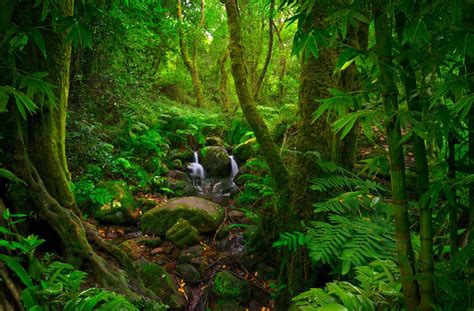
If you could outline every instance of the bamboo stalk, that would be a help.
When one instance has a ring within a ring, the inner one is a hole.
[[[388,18],[384,9],[385,5],[384,1],[378,0],[374,0],[374,10],[376,45],[376,49],[380,73],[380,84],[386,117],[385,124],[388,141],[390,162],[392,195],[393,197],[393,213],[394,215],[398,257],[402,281],[403,290],[407,307],[410,310],[415,310],[418,306],[419,302],[418,285],[414,278],[414,258],[410,235],[407,202],[405,171],[405,166],[402,146],[399,144],[401,140],[400,126],[397,120],[396,115],[398,108],[398,102],[397,89],[393,79],[392,68],[391,36]]]

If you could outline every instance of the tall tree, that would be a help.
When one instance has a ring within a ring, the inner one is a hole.
[[[253,90],[253,96],[255,100],[257,100],[262,86],[263,81],[266,75],[272,57],[273,47],[274,35],[274,31],[273,27],[274,27],[273,19],[275,3],[275,0],[270,0],[269,10],[268,25],[269,32],[268,35],[268,43],[267,52],[264,64],[261,72],[258,78],[255,82]]]
[[[201,80],[199,74],[197,66],[195,57],[196,53],[196,48],[194,46],[193,57],[189,56],[188,49],[185,38],[184,25],[184,20],[182,10],[182,5],[181,0],[177,0],[177,15],[179,24],[178,27],[179,44],[181,56],[184,63],[188,71],[191,76],[194,92],[196,99],[196,104],[199,108],[204,106],[204,98]],[[204,22],[204,1],[201,1],[201,13],[200,24]]]
[[[39,50],[31,43],[24,47],[24,51],[30,55],[42,53],[45,59],[25,57],[18,58],[16,62],[6,59],[10,72],[0,77],[0,85],[10,85],[7,89],[13,97],[7,103],[7,111],[0,114],[0,135],[3,139],[4,155],[8,161],[8,168],[25,182],[25,186],[19,185],[14,189],[25,196],[20,196],[8,191],[0,191],[1,198],[9,208],[23,212],[35,212],[45,223],[43,230],[54,230],[61,243],[62,251],[66,259],[78,267],[83,267],[96,276],[99,283],[132,298],[139,298],[138,292],[145,293],[151,297],[157,298],[138,283],[135,291],[131,290],[126,279],[126,273],[114,265],[108,264],[95,250],[109,254],[120,264],[124,264],[127,269],[133,269],[126,256],[119,248],[102,240],[92,226],[84,222],[79,214],[73,195],[69,187],[69,176],[66,162],[65,147],[65,127],[69,88],[69,77],[71,50],[71,45],[67,42],[64,28],[49,28],[53,19],[58,20],[65,17],[72,18],[74,7],[74,0],[56,1],[43,11],[50,14],[41,16],[41,10],[26,3],[15,3],[13,16],[7,22],[15,37],[25,35],[19,27],[39,26],[43,30],[35,35],[44,38],[45,45],[38,44]],[[15,79],[20,77],[35,78],[44,93],[37,91],[27,95],[21,93],[21,86],[15,85]],[[44,72],[48,72],[47,83],[56,86],[48,91],[46,81],[40,82]],[[28,115],[25,108],[33,114]]]

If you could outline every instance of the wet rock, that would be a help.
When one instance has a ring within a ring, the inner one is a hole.
[[[200,232],[209,232],[216,229],[222,221],[224,216],[223,208],[216,204],[207,200],[197,197],[184,197],[172,199],[166,203],[152,209],[145,213],[141,219],[141,229],[144,233],[153,234],[164,235],[168,229],[172,226],[181,218],[185,219]]]
[[[205,142],[206,144],[206,146],[219,146],[223,147],[224,146],[224,142],[221,137],[215,136],[210,136],[212,137],[207,137]]]
[[[250,297],[250,287],[248,282],[236,277],[231,273],[227,271],[221,271],[216,274],[213,283],[212,288],[212,292],[217,296],[221,298],[232,300],[236,300],[242,303],[246,302]]]
[[[182,250],[179,255],[178,260],[179,263],[190,263],[193,259],[198,258],[203,256],[204,252],[204,248],[200,245],[196,245]]]
[[[137,203],[124,182],[114,181],[107,181],[99,183],[94,191],[99,200],[104,201],[104,204],[100,205],[96,205],[92,207],[92,215],[98,222],[103,224],[124,225],[130,225],[135,223],[139,217],[139,213]]]
[[[256,156],[258,148],[258,144],[257,143],[256,138],[251,138],[234,147],[233,152],[234,156],[242,163],[243,163]]]
[[[198,194],[198,190],[193,186],[191,182],[187,181],[174,180],[170,180],[169,182],[169,186],[172,191],[173,189],[174,195],[174,196],[178,197],[185,196],[194,196]]]
[[[225,148],[217,146],[204,147],[201,151],[202,157],[202,164],[206,171],[209,177],[230,177],[231,173],[231,162],[228,154]]]
[[[179,264],[176,269],[176,272],[187,282],[191,282],[196,283],[200,282],[201,276],[199,272],[194,266],[190,264],[185,263],[183,264]]]
[[[139,261],[138,266],[141,276],[146,286],[162,299],[164,303],[168,305],[173,309],[180,309],[184,307],[186,303],[186,301],[183,296],[179,293],[178,288],[169,274],[164,268],[159,265],[150,262],[144,261]]]
[[[166,238],[177,246],[181,248],[198,243],[199,241],[199,233],[197,229],[189,223],[186,219],[180,218],[171,228],[167,230],[166,234]]]

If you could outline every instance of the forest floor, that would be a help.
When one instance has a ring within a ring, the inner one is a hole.
[[[212,310],[253,310],[258,311],[273,310],[274,302],[271,297],[273,281],[262,278],[257,271],[252,270],[249,266],[254,266],[256,254],[250,254],[246,252],[245,239],[245,230],[251,224],[251,220],[246,217],[245,213],[239,210],[232,199],[215,197],[215,202],[220,204],[225,210],[225,217],[223,222],[217,230],[207,235],[201,235],[201,240],[198,245],[180,249],[170,242],[157,236],[142,234],[138,226],[99,226],[98,229],[101,236],[115,244],[127,245],[129,255],[135,260],[143,259],[160,265],[172,276],[176,285],[186,300],[185,310],[210,310],[205,308],[212,305]],[[230,272],[233,276],[243,281],[248,285],[251,298],[244,303],[223,305],[217,306],[218,302],[211,290],[216,273],[221,271]],[[144,199],[153,201],[159,204],[168,201],[165,196],[153,194],[139,194],[138,199]],[[196,267],[199,273],[189,267],[189,263]],[[152,243],[143,243],[143,241],[152,241]]]

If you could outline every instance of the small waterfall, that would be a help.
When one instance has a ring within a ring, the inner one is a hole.
[[[238,174],[239,170],[237,163],[232,155],[230,156],[229,156],[231,163],[231,180],[233,180],[237,174]]]
[[[201,187],[205,178],[205,172],[203,167],[199,162],[198,154],[196,150],[194,153],[194,162],[189,164],[189,166],[191,170],[191,176],[193,184],[196,187]]]

